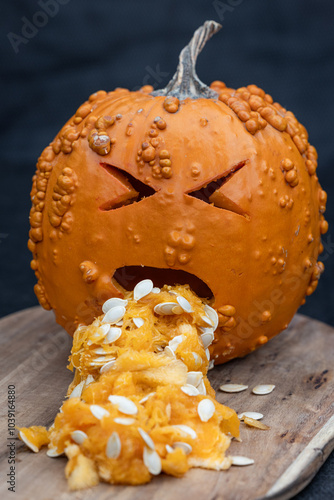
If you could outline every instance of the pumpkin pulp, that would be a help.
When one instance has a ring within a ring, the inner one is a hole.
[[[219,470],[226,469],[231,465],[231,459],[225,455],[232,436],[239,437],[239,419],[234,411],[215,401],[215,393],[208,380],[209,352],[207,346],[213,339],[215,327],[211,309],[185,285],[163,287],[158,293],[151,292],[136,301],[133,292],[126,292],[125,302],[114,303],[112,308],[88,326],[79,326],[74,335],[69,369],[75,370],[74,378],[68,389],[67,397],[48,432],[44,427],[20,428],[20,436],[35,452],[48,441],[48,454],[53,457],[65,453],[69,460],[65,470],[70,489],[79,489],[97,484],[100,480],[115,484],[143,484],[161,472],[180,477],[191,467],[202,467]],[[122,320],[117,320],[117,312],[122,316]]]

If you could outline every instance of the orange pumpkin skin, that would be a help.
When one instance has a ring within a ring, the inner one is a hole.
[[[316,175],[317,153],[309,144],[306,130],[292,114],[273,101],[269,95],[254,85],[235,90],[226,88],[222,82],[214,82],[210,87],[218,93],[216,98],[179,99],[174,96],[151,96],[152,88],[146,87],[137,92],[120,89],[108,93],[101,91],[94,94],[81,106],[39,158],[32,191],[31,229],[29,247],[33,254],[32,266],[38,279],[35,292],[42,306],[54,310],[57,321],[71,334],[79,323],[89,323],[101,313],[101,306],[108,297],[122,296],[122,288],[113,277],[115,270],[127,266],[144,266],[142,278],[146,267],[184,271],[201,279],[213,292],[211,304],[219,313],[220,322],[215,341],[211,348],[211,355],[217,364],[247,354],[287,327],[304,298],[315,290],[324,264],[317,262],[321,247],[320,237],[328,228],[323,216],[327,195],[321,188]],[[136,189],[133,177],[156,191],[135,203]],[[218,183],[205,191],[204,187],[218,178]],[[123,283],[135,279],[131,275],[123,275]],[[206,202],[192,194],[202,189],[200,197],[207,197]]]

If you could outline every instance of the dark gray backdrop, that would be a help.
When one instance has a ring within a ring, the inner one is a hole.
[[[30,203],[29,191],[37,157],[79,105],[93,92],[99,89],[110,90],[118,86],[135,89],[146,83],[162,88],[175,72],[179,51],[188,41],[195,29],[207,19],[214,19],[223,23],[223,29],[208,44],[199,59],[197,68],[200,78],[207,83],[219,78],[233,87],[256,83],[287,108],[292,110],[309,131],[311,143],[319,150],[318,176],[329,197],[326,217],[330,224],[329,233],[324,237],[326,271],[321,280],[317,291],[299,311],[334,325],[333,289],[332,285],[334,241],[331,237],[334,217],[333,161],[334,153],[332,120],[334,116],[333,82],[334,76],[334,3],[330,0],[227,0],[223,1],[175,0],[8,0],[1,5],[1,100],[0,141],[1,190],[0,257],[1,269],[0,316],[37,304],[32,288],[36,280],[29,268],[30,255],[26,247]],[[334,499],[333,489],[334,461],[332,457],[309,487],[297,497],[303,499]]]

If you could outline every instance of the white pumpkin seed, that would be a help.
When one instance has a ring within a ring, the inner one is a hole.
[[[205,395],[207,394],[206,388],[203,378],[197,387],[198,390],[200,394]]]
[[[104,342],[105,344],[109,344],[115,342],[122,334],[122,329],[118,327],[110,327],[110,329],[105,338]]]
[[[135,403],[131,400],[123,396],[115,395],[111,395],[107,398],[112,404],[116,405],[119,411],[127,415],[135,415],[138,413],[138,409]]]
[[[21,439],[26,445],[27,447],[33,451],[33,452],[38,453],[39,449],[38,447],[29,441],[22,431],[19,431],[19,435]]]
[[[183,442],[174,442],[173,445],[172,449],[179,448],[180,448],[184,451],[186,455],[190,454],[192,452],[192,448],[190,444]]]
[[[141,404],[145,403],[151,396],[155,394],[155,392],[152,392],[142,398],[139,402]]]
[[[107,335],[110,329],[110,325],[106,323],[99,325],[99,330],[101,330],[103,336]],[[94,337],[98,337],[101,335],[94,335]]]
[[[106,449],[106,456],[109,458],[116,459],[119,457],[121,450],[121,442],[119,436],[117,432],[113,432],[109,438],[107,442]]]
[[[116,362],[116,358],[114,358],[106,363],[100,368],[100,374],[108,372],[115,364]]]
[[[94,405],[90,405],[90,410],[94,417],[100,420],[104,417],[107,416],[111,415],[110,414],[107,410],[102,407],[98,405],[92,404]]]
[[[202,333],[210,333],[214,334],[214,331],[212,327],[198,327],[198,328],[201,332]]]
[[[103,313],[106,313],[111,309],[117,306],[122,306],[126,307],[128,305],[128,301],[126,299],[116,298],[113,298],[109,299],[103,304],[102,309]]]
[[[199,392],[197,388],[192,385],[188,384],[185,384],[185,385],[181,387],[182,392],[189,396],[195,396],[199,395]]]
[[[161,291],[161,289],[157,287],[153,287],[152,292],[152,293],[157,294],[159,294]]]
[[[232,456],[232,465],[239,466],[245,466],[254,464],[254,460],[247,457],[241,456]]]
[[[232,440],[234,440],[241,443],[242,442],[243,442],[241,438],[239,437],[234,437],[233,435]]]
[[[135,423],[135,419],[131,418],[124,418],[118,417],[114,419],[114,422],[119,424],[122,425],[133,425]]]
[[[116,326],[121,327],[122,327],[123,323],[123,319],[115,323]]]
[[[213,323],[209,317],[205,315],[206,316],[201,316],[201,318],[203,321],[204,322],[212,328],[213,328]]]
[[[152,439],[147,432],[142,429],[139,427],[138,426],[138,431],[141,436],[143,440],[150,449],[155,450],[155,445]]]
[[[193,311],[193,310],[189,301],[182,296],[178,296],[177,299],[177,301],[180,306],[184,311],[188,313],[192,313]]]
[[[75,386],[71,393],[69,397],[69,399],[76,397],[79,397],[80,399],[85,383],[85,381],[81,381],[77,386]]]
[[[208,370],[212,370],[214,367],[214,360],[211,360],[209,361]]]
[[[217,312],[213,308],[208,305],[205,305],[205,308],[204,308],[207,315],[210,319],[212,322],[214,330],[218,327],[219,320]]]
[[[237,384],[224,384],[219,387],[220,390],[224,392],[231,393],[236,393],[241,392],[248,389],[248,387],[247,385]]]
[[[164,351],[163,351],[167,356],[175,358],[176,356],[173,350],[167,345],[164,349]]]
[[[133,321],[136,327],[139,328],[144,325],[145,321],[141,318],[139,317],[137,318],[133,318]]]
[[[199,371],[191,371],[187,373],[187,384],[190,384],[196,387],[198,386],[203,378],[203,373]]]
[[[89,364],[91,366],[96,368],[100,368],[104,365],[110,362],[115,360],[115,357],[111,356],[102,356],[94,358],[93,359]]]
[[[185,336],[183,335],[178,335],[169,341],[168,345],[174,352],[180,344],[185,340]]]
[[[86,433],[80,430],[76,430],[71,433],[71,437],[74,442],[80,445],[83,444],[83,443],[88,437]]]
[[[172,453],[174,452],[174,448],[168,444],[166,444],[166,450],[168,453]]]
[[[205,333],[201,335],[201,340],[202,338],[203,345],[205,349],[211,345],[214,339],[214,334],[212,333]]]
[[[133,294],[134,300],[137,301],[146,296],[152,291],[153,287],[153,283],[150,279],[146,279],[141,281],[135,286]]]
[[[143,461],[145,465],[149,471],[152,475],[158,475],[160,474],[162,469],[160,456],[159,456],[157,452],[146,447],[144,447],[143,457]]]
[[[182,314],[184,312],[182,308],[183,307],[181,307],[178,305],[176,305],[176,306],[172,308],[172,310],[173,314],[178,315]]]
[[[258,385],[253,388],[252,393],[258,395],[265,395],[270,393],[274,390],[275,386],[276,385],[271,385],[267,384],[265,385]]]
[[[174,302],[164,302],[157,304],[154,308],[154,312],[159,315],[173,315],[173,309],[176,305],[176,303]]]
[[[197,433],[190,427],[186,425],[180,424],[176,425],[172,425],[171,427],[176,429],[184,433],[189,435],[194,439],[198,438],[197,437]]]
[[[89,374],[86,379],[85,384],[87,386],[94,382],[95,381],[94,377],[90,374]]]
[[[204,399],[198,404],[197,411],[201,421],[203,422],[207,422],[214,415],[215,411],[215,406],[213,402],[209,399]]]
[[[251,418],[255,420],[259,420],[263,418],[263,414],[261,413],[255,412],[249,411],[251,412],[245,411],[247,412],[243,412],[240,414],[238,416],[239,419],[243,419],[245,417]]]
[[[206,348],[205,351],[206,356],[208,361],[210,361],[210,352],[208,348]]]
[[[93,350],[94,353],[100,355],[105,355],[109,354],[103,349],[103,347],[101,348],[97,348]]]
[[[79,324],[76,330],[76,332],[80,332],[85,331],[87,330],[88,326],[83,324]]]
[[[114,357],[107,358],[106,356],[98,356],[94,358],[93,358],[91,362],[90,361],[90,366],[97,366],[106,363],[107,361],[115,359]]]
[[[202,364],[202,359],[196,352],[192,352],[193,358],[194,356],[195,363],[196,365],[201,366]]]
[[[53,458],[59,457],[59,456],[63,455],[63,452],[59,453],[58,451],[57,453],[57,450],[53,448],[49,448],[46,453],[47,456]]]
[[[109,323],[114,324],[121,320],[125,314],[126,310],[124,306],[116,306],[111,309],[107,312],[102,320],[103,323]]]

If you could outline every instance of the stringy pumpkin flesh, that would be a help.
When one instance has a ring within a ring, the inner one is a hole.
[[[20,428],[20,438],[35,452],[48,443],[50,457],[65,453],[69,459],[65,471],[70,489],[80,489],[97,484],[100,480],[115,484],[143,484],[161,471],[174,476],[182,476],[191,467],[202,467],[219,470],[230,468],[231,460],[225,453],[233,436],[239,436],[239,419],[234,411],[215,401],[215,393],[208,380],[209,354],[204,345],[215,329],[208,307],[186,286],[166,286],[158,293],[152,292],[137,301],[133,299],[133,292],[126,292],[125,314],[120,325],[104,322],[105,315],[96,318],[90,326],[79,326],[74,335],[69,367],[75,374],[67,393],[67,398],[48,431],[42,427]],[[153,307],[164,302],[175,302],[174,311],[169,314],[157,314]],[[185,312],[176,301],[178,296],[183,297],[189,302],[192,312]],[[113,398],[107,399],[111,396],[124,396],[128,400]]]

